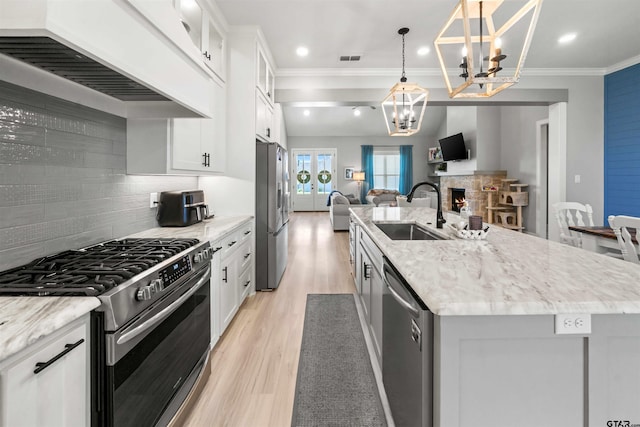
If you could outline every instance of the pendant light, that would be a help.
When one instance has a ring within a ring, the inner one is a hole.
[[[386,125],[390,136],[409,136],[417,133],[420,129],[427,102],[428,94],[428,90],[421,87],[415,83],[407,83],[405,71],[405,35],[409,32],[409,28],[402,28],[397,31],[402,37],[402,73],[400,82],[395,84],[382,102],[382,108]]]
[[[538,18],[542,0],[517,0],[506,2],[502,0],[460,0],[434,42],[435,47],[450,98],[467,98],[490,97],[518,82]],[[509,73],[503,69],[504,62],[508,57],[512,66]],[[504,2],[505,7],[497,12]],[[453,88],[452,81],[459,86]]]

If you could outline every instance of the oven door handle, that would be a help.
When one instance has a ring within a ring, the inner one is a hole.
[[[208,265],[204,274],[193,287],[168,306],[142,324],[123,334],[116,340],[117,344],[123,344],[135,338],[166,319],[170,315],[185,301],[189,298],[203,286],[208,279],[210,279],[210,273],[211,269]]]

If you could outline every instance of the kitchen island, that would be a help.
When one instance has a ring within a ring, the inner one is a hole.
[[[440,427],[459,426],[606,426],[608,421],[619,420],[640,424],[640,266],[554,242],[492,226],[485,241],[459,240],[447,226],[440,230],[435,228],[436,211],[428,208],[394,208],[351,207],[352,218],[402,276],[411,289],[433,315],[432,342],[423,343],[423,351],[433,351],[432,425]],[[445,240],[418,241],[392,240],[376,226],[375,222],[412,222],[441,235]],[[590,332],[575,326],[576,319],[590,323]],[[461,221],[457,215],[449,214],[444,216],[449,223]]]

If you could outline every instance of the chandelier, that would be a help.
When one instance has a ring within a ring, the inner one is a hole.
[[[503,0],[460,0],[434,41],[435,48],[450,98],[490,97],[518,82],[520,75],[531,41],[540,11],[542,0],[524,0],[503,2]],[[514,66],[512,74],[502,69],[502,63],[508,56]],[[459,85],[453,88],[452,77],[455,83]]]
[[[420,129],[427,102],[428,94],[428,90],[421,87],[415,83],[407,83],[405,71],[405,35],[409,32],[409,28],[402,28],[397,31],[402,37],[402,73],[400,82],[395,84],[382,102],[382,108],[386,125],[390,136],[409,136],[417,133]]]

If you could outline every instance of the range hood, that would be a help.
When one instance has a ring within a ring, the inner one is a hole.
[[[211,117],[213,85],[211,76],[181,23],[179,13],[165,0],[29,0],[28,5],[22,0],[0,0],[0,64],[3,68],[3,80],[126,117]]]
[[[166,97],[143,85],[117,72],[65,45],[49,37],[0,37],[0,53],[7,55],[47,71],[123,101],[169,101]]]

